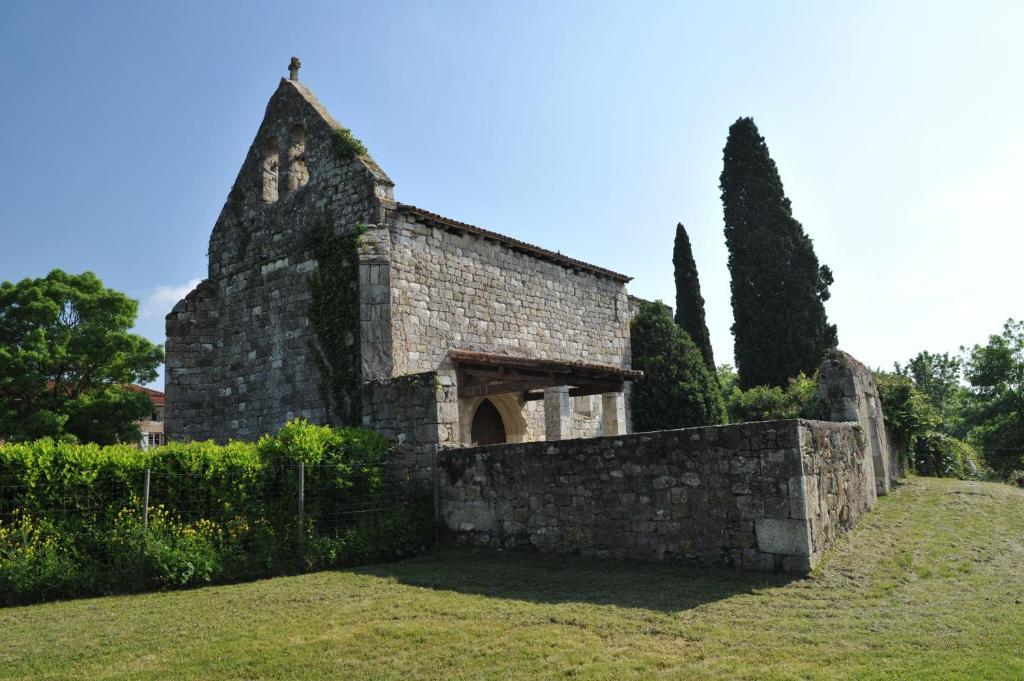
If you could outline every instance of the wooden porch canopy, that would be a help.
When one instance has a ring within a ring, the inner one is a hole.
[[[619,367],[571,361],[517,357],[502,354],[453,349],[448,352],[457,369],[459,398],[480,397],[501,393],[522,392],[526,400],[543,399],[543,388],[559,386],[570,386],[570,397],[622,391],[624,382],[641,378],[644,373]]]

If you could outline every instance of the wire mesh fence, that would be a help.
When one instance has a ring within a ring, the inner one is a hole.
[[[0,570],[0,602],[243,580],[403,556],[422,550],[433,541],[433,502],[431,490],[389,479],[387,465],[380,460],[311,464],[287,460],[261,462],[261,466],[209,469],[199,472],[156,470],[100,471],[92,478],[75,477],[34,480],[31,484],[0,484],[0,565],[25,565],[20,571]],[[3,580],[22,579],[21,585]]]

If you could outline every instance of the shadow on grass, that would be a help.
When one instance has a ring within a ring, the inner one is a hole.
[[[762,589],[782,586],[801,578],[790,575],[750,572],[727,568],[714,569],[665,564],[650,564],[608,560],[594,560],[521,551],[458,549],[443,549],[405,561],[354,568],[352,572],[392,579],[407,585],[482,596],[550,604],[575,602],[674,612],[686,610],[741,594],[750,594]]]

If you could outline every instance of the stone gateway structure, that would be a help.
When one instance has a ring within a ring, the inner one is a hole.
[[[298,61],[292,61],[290,78],[281,80],[210,237],[208,277],[173,308],[166,321],[166,430],[170,438],[254,439],[297,416],[318,423],[361,424],[382,430],[410,446],[410,464],[439,446],[524,442],[627,433],[624,385],[640,375],[630,369],[628,276],[394,200],[394,184],[353,136],[334,119],[298,79]]]
[[[632,434],[625,402],[630,383],[643,377],[631,368],[629,325],[635,301],[627,295],[625,275],[394,200],[394,184],[357,139],[328,113],[298,77],[300,63],[293,57],[289,78],[281,80],[210,236],[208,276],[166,315],[166,434],[169,439],[255,439],[298,416],[320,424],[364,425],[403,445],[393,474],[433,488],[439,516],[456,542],[602,556],[687,561],[802,572],[812,568],[827,547],[888,491],[898,469],[892,459],[871,372],[841,352],[824,365],[822,395],[834,423],[796,420]]]

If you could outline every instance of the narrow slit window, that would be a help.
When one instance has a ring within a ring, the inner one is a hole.
[[[278,184],[279,150],[278,143],[276,138],[270,138],[265,144],[262,165],[262,200],[266,203],[275,203],[278,199]]]
[[[302,188],[308,182],[309,176],[305,159],[305,131],[301,125],[294,125],[289,133],[287,184],[287,190],[292,191]]]

